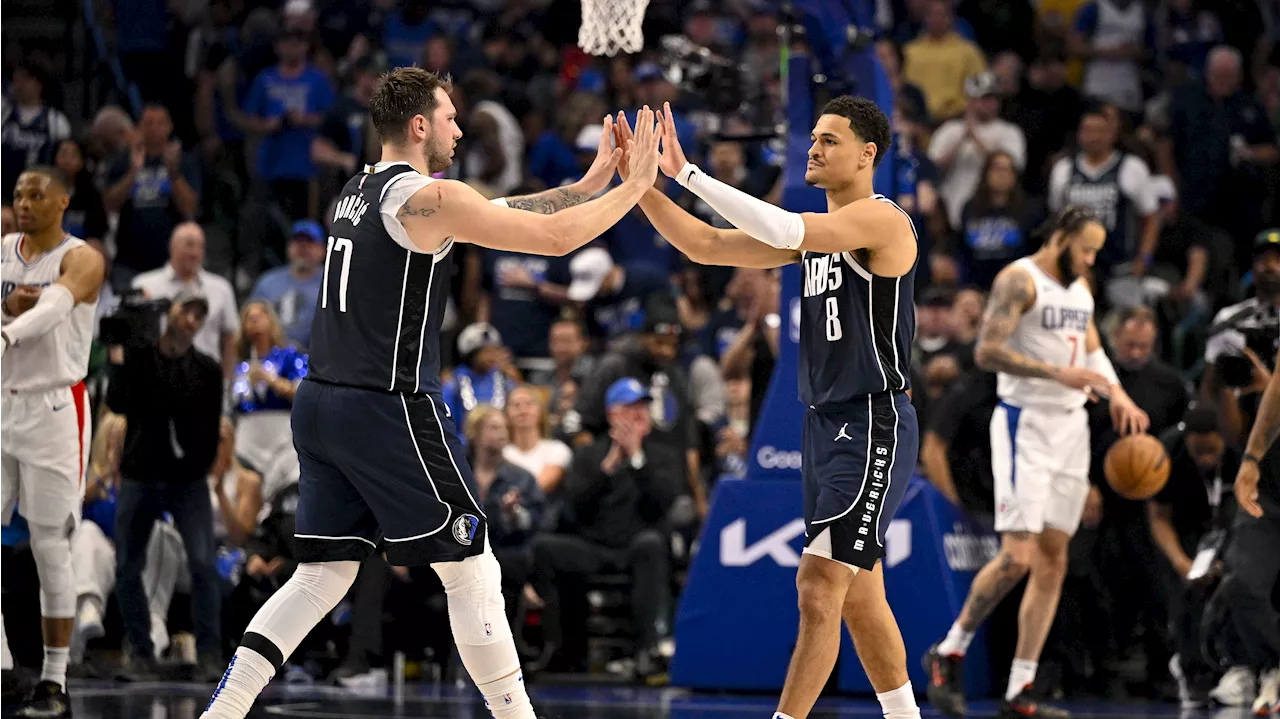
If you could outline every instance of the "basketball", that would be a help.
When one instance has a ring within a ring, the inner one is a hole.
[[[1121,496],[1134,500],[1149,499],[1162,489],[1168,480],[1170,469],[1169,459],[1161,442],[1155,437],[1148,434],[1140,434],[1123,438],[1109,449],[1104,459],[1104,473],[1109,484]]]

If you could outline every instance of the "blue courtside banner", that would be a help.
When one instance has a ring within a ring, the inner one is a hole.
[[[781,688],[795,640],[798,618],[795,574],[803,544],[802,500],[797,484],[777,481],[723,480],[717,486],[711,513],[681,601],[675,624],[677,650],[671,668],[672,684],[693,688],[773,691]],[[998,549],[998,538],[967,518],[925,481],[916,477],[886,532],[885,580],[888,599],[901,628],[908,653],[908,668],[914,687],[923,688],[925,679],[919,660],[929,646],[943,636],[963,603],[974,574]],[[984,635],[980,632],[971,646],[966,664],[966,689],[970,696],[984,696],[990,683]],[[837,670],[840,689],[863,694],[872,691],[845,631]]]

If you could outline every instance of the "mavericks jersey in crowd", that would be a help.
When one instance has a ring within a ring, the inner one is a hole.
[[[292,401],[279,396],[264,382],[253,384],[249,378],[250,362],[246,361],[238,363],[232,387],[236,411],[243,414],[266,410],[291,410]],[[293,347],[278,347],[273,348],[265,357],[259,359],[265,371],[294,382],[306,377],[308,368],[307,355]]]
[[[802,262],[802,289],[799,352],[799,392],[801,401],[807,406],[820,406],[848,402],[856,398],[889,390],[905,390],[909,388],[911,349],[915,329],[914,290],[916,266],[900,277],[884,277],[871,274],[848,252],[833,254],[804,252]],[[888,198],[878,194],[871,197],[903,211]]]
[[[312,329],[308,377],[325,383],[377,390],[438,394],[440,390],[439,332],[449,293],[452,237],[435,254],[408,250],[409,238],[394,238],[385,227],[380,209],[386,190],[397,177],[418,172],[406,163],[370,166],[347,182],[339,196],[327,246],[321,292]]]

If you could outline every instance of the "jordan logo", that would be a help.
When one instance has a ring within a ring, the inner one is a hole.
[[[835,436],[835,441],[838,441],[842,439],[851,441],[852,437],[848,435],[846,431],[849,423],[845,423],[840,429],[836,437]]]

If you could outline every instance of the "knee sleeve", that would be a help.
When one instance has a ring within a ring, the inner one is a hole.
[[[505,605],[501,590],[501,572],[496,557],[487,548],[484,553],[458,562],[432,564],[446,589],[451,628],[460,656],[474,682],[483,685],[510,674],[519,668],[519,661],[505,613]]]
[[[288,582],[268,600],[248,625],[242,645],[258,652],[268,659],[278,669],[319,621],[339,603],[354,582],[360,563],[353,561],[329,562],[300,564]]]
[[[30,524],[30,544],[37,568],[40,584],[41,616],[52,618],[73,618],[75,614],[76,596],[72,566],[70,537],[67,528],[46,525]]]

